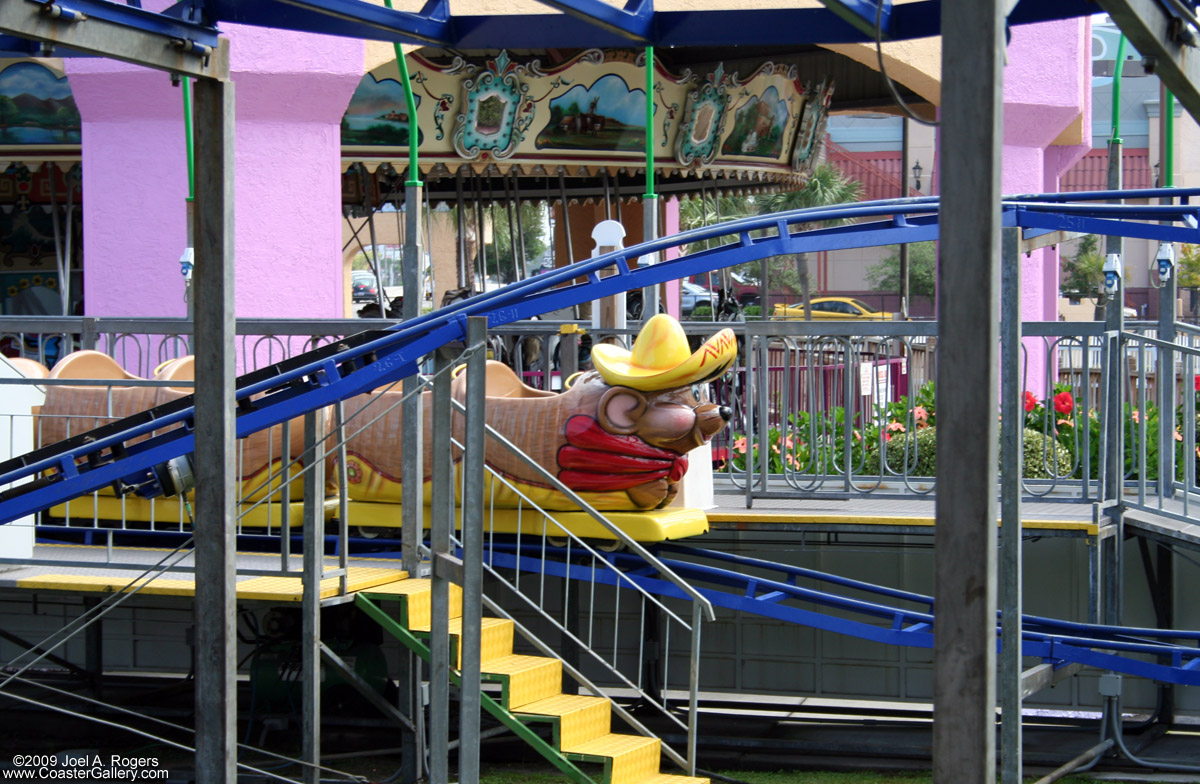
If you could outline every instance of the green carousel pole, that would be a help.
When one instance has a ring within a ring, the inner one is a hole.
[[[409,171],[405,186],[405,237],[402,254],[402,279],[403,289],[402,318],[407,321],[420,315],[423,298],[421,294],[421,270],[424,256],[421,241],[423,190],[420,174],[418,149],[419,133],[416,105],[407,64],[400,43],[394,43],[394,52],[406,100],[408,124]],[[422,438],[423,409],[420,377],[413,375],[403,380],[403,392],[401,438],[405,446],[401,469],[402,484],[409,487],[420,487],[423,482]],[[402,568],[411,575],[418,575],[421,558],[419,549],[424,523],[423,500],[418,492],[403,495],[401,511]],[[446,781],[447,753],[444,742],[439,749],[436,739],[445,736],[448,707],[448,683],[441,684],[431,681],[431,705],[434,747],[430,755],[430,779]],[[423,679],[421,660],[408,652],[405,679],[401,686],[400,709],[410,717],[422,710],[419,696]],[[401,741],[404,763],[401,779],[407,783],[422,778],[423,745],[413,732],[403,729]],[[434,587],[434,613],[446,606],[448,589]],[[386,7],[392,9],[392,0],[384,0]]]
[[[649,241],[659,237],[659,199],[655,192],[654,115],[654,48],[648,45],[645,49],[646,128],[646,187],[643,202],[644,240]],[[648,319],[659,311],[659,286],[650,286],[643,291],[642,320]],[[649,261],[654,264],[659,260],[655,253]]]

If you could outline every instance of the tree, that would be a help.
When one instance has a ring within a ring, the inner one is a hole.
[[[762,200],[763,213],[830,206],[857,201],[862,193],[862,183],[846,178],[839,168],[823,163],[814,170],[804,188],[797,191],[769,195]],[[793,257],[795,264],[795,276],[801,290],[806,320],[811,320],[810,305],[811,296],[807,253],[800,253]],[[833,225],[838,222],[802,224],[802,230],[811,230],[823,225]],[[762,282],[764,293],[770,290],[767,277],[770,271],[769,267],[765,272]],[[763,301],[764,315],[768,314],[765,295]]]
[[[1200,245],[1184,243],[1181,247],[1177,265],[1178,285],[1179,289],[1189,289],[1191,293],[1190,297],[1189,312],[1194,319],[1197,314],[1198,300],[1197,291],[1200,287]]]
[[[12,98],[6,95],[0,95],[0,126],[6,126],[11,124],[15,119],[18,113],[18,108]]]
[[[515,226],[510,229],[510,212],[501,201],[493,207],[484,207],[484,219],[492,221],[492,247],[487,252],[487,274],[496,276],[506,283],[527,277],[529,263],[540,260],[548,246],[545,231],[545,205],[532,202],[522,202],[520,206],[520,237],[516,237],[517,251],[514,255]],[[516,274],[515,256],[520,254],[522,240],[524,253],[523,264],[520,274]]]
[[[1103,283],[1103,256],[1098,247],[1098,236],[1089,234],[1080,239],[1074,258],[1063,256],[1061,262],[1060,290],[1063,296],[1074,298],[1095,298],[1100,291]]]
[[[911,297],[926,296],[931,303],[935,294],[936,276],[936,244],[931,241],[909,244],[909,288]],[[900,292],[900,271],[899,246],[892,246],[896,250],[890,255],[867,269],[866,277],[873,290],[887,292]]]

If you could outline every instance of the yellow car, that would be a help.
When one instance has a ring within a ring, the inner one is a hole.
[[[857,299],[845,297],[819,297],[810,299],[812,320],[892,320],[895,315],[890,312],[873,310],[870,306]],[[774,306],[773,317],[777,319],[796,320],[805,320],[805,313],[803,302],[790,305],[778,304]]]

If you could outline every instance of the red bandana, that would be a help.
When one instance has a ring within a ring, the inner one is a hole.
[[[559,448],[557,458],[560,468],[558,478],[574,491],[601,491],[624,490],[665,477],[677,483],[687,470],[687,457],[672,451],[652,446],[637,436],[612,434],[604,430],[595,419],[585,415],[575,415],[568,420],[565,428],[567,444]]]

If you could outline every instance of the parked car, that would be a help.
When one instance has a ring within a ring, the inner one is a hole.
[[[760,280],[730,271],[729,276],[733,299],[737,301],[742,307],[759,304],[761,297]],[[690,277],[690,282],[707,287],[709,283],[709,274],[704,273]],[[720,272],[716,271],[711,274],[711,284],[715,290],[720,288]]]
[[[859,300],[847,297],[819,297],[810,299],[812,320],[892,320],[895,316],[891,312],[877,311]],[[773,308],[773,317],[778,319],[795,320],[805,320],[805,313],[803,302],[790,305],[778,304]]]
[[[378,286],[376,278],[370,271],[352,271],[352,302],[378,302]]]
[[[686,316],[690,314],[698,304],[707,304],[711,311],[715,312],[718,301],[718,296],[716,292],[692,282],[688,281],[681,281],[680,287],[681,307],[681,313]]]

